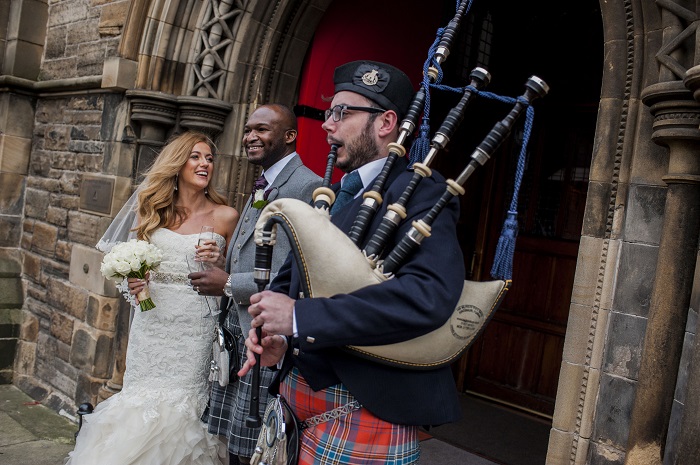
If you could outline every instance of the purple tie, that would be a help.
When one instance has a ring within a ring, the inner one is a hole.
[[[261,175],[254,183],[253,190],[253,194],[259,190],[261,189],[265,189],[268,185],[267,181],[263,175]]]

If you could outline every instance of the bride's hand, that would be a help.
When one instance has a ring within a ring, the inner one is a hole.
[[[209,263],[219,268],[223,269],[225,265],[225,255],[221,253],[220,249],[215,240],[207,240],[202,245],[194,246],[197,250],[195,257],[195,261]]]
[[[134,296],[136,303],[139,304],[138,298],[135,296],[140,292],[147,286],[150,275],[147,271],[145,279],[137,278],[127,278],[128,286],[130,290],[130,294]]]

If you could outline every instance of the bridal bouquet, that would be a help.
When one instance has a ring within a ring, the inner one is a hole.
[[[162,260],[162,253],[158,248],[146,241],[133,239],[126,242],[122,242],[115,245],[104,257],[100,269],[103,275],[108,279],[118,280],[130,277],[143,279],[148,271],[156,269]],[[136,295],[140,303],[141,311],[146,311],[155,308],[155,305],[150,297],[147,287]]]

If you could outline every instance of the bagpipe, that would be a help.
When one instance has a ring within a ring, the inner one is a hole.
[[[494,96],[483,91],[492,77],[485,69],[477,67],[470,73],[470,84],[460,90],[463,94],[455,107],[451,109],[429,143],[423,142],[423,151],[412,164],[413,175],[397,202],[388,205],[379,225],[366,242],[367,231],[382,203],[387,179],[396,160],[406,155],[406,146],[422,117],[421,133],[426,133],[431,88],[447,88],[439,84],[442,74],[440,66],[449,54],[449,48],[471,1],[463,0],[446,28],[440,31],[424,67],[423,81],[399,127],[398,140],[389,144],[385,164],[370,189],[363,194],[363,200],[349,233],[345,234],[330,221],[330,208],[336,196],[330,186],[338,147],[332,144],[328,159],[323,184],[313,193],[313,205],[294,199],[278,199],[268,204],[261,213],[255,231],[256,251],[254,278],[260,290],[264,290],[269,282],[273,249],[279,229],[287,235],[295,262],[302,277],[302,290],[305,298],[326,297],[353,292],[366,286],[379,284],[392,278],[423,240],[429,240],[433,221],[453,198],[465,193],[464,184],[477,168],[485,164],[507,138],[522,114],[527,115],[520,158],[516,172],[522,177],[527,142],[534,115],[531,103],[549,92],[548,84],[534,75],[526,81],[524,94],[514,99]],[[497,262],[491,272],[495,280],[480,282],[465,280],[459,300],[450,317],[441,327],[419,337],[402,342],[373,346],[346,346],[351,353],[388,365],[418,370],[434,369],[450,364],[466,350],[485,327],[510,287],[515,238],[517,234],[517,197],[520,181],[517,177],[513,198],[498,246]],[[468,105],[478,96],[488,96],[514,105],[507,115],[495,124],[471,154],[469,161],[457,178],[447,180],[445,191],[423,218],[413,221],[408,231],[390,251],[385,250],[406,218],[409,201],[422,180],[432,175],[430,164],[449,141],[463,119]],[[247,424],[252,427],[259,426],[259,355],[256,355],[252,384],[252,397]],[[411,159],[419,151],[421,142],[418,138],[413,145]]]

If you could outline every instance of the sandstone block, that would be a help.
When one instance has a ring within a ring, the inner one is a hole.
[[[22,318],[20,328],[20,339],[27,342],[36,342],[38,337],[39,323],[37,317],[33,315],[26,310],[22,312]]]
[[[89,154],[77,154],[76,159],[77,166],[79,171],[89,173],[98,173],[102,171],[103,162],[104,158],[102,152],[97,153]]]
[[[103,104],[103,96],[99,95],[86,95],[72,98],[68,104],[68,108],[71,110],[90,110],[101,111]]]
[[[68,44],[78,45],[79,44],[99,41],[100,37],[98,30],[98,20],[95,18],[90,18],[83,21],[75,22],[66,26],[66,35],[64,40]]]
[[[80,188],[80,184],[81,174],[74,172],[66,172],[61,176],[60,181],[61,191],[66,194],[72,194],[76,195],[79,194]]]
[[[18,277],[12,277],[7,276],[3,277],[0,277],[0,309],[17,308],[21,307],[23,302],[23,293],[21,279]]]
[[[47,211],[46,220],[51,224],[58,226],[63,226],[63,227],[67,226],[67,210],[61,208],[57,208],[50,206]]]
[[[5,74],[12,75],[21,78],[32,80],[36,80],[40,72],[41,62],[43,51],[43,46],[24,41],[14,40],[6,43],[4,68]]]
[[[88,306],[86,318],[86,323],[95,328],[106,331],[116,331],[116,319],[119,309],[119,303],[118,298],[113,298],[94,295],[90,295],[88,302]]]
[[[41,258],[38,256],[30,252],[26,252],[24,259],[24,268],[23,272],[28,278],[38,282],[40,280],[41,272]]]
[[[77,73],[77,58],[74,56],[70,56],[66,58],[53,60],[47,60],[43,62],[41,70],[39,74],[39,80],[52,80],[66,78],[76,77]],[[66,55],[70,55],[67,51]]]
[[[49,28],[72,23],[86,19],[88,15],[88,7],[85,1],[79,0],[70,0],[53,5],[50,17],[49,18]]]
[[[83,244],[96,244],[111,221],[111,218],[105,217],[100,217],[90,214],[78,211],[69,211],[68,239],[73,242],[77,242]]]
[[[92,375],[107,378],[111,364],[113,340],[108,334],[81,325],[75,329],[71,350],[70,361],[76,368]]]
[[[66,45],[66,40],[67,30],[65,26],[48,29],[45,51],[45,59],[50,60],[65,57]]]
[[[109,27],[121,27],[124,25],[128,11],[129,1],[124,0],[122,1],[116,1],[104,6],[101,11],[99,25],[100,28]]]
[[[113,298],[119,295],[113,281],[106,280],[102,275],[100,271],[100,267],[103,257],[103,253],[93,247],[87,247],[76,243],[73,247],[70,262],[70,281],[76,285],[93,293],[102,296]],[[108,302],[113,305],[112,300],[104,301],[98,300],[96,304],[98,308]],[[105,328],[98,326],[94,326],[100,329],[109,329],[113,330],[113,328]]]
[[[9,93],[0,94],[0,129],[4,134],[16,137],[32,139],[32,129],[34,126],[34,101],[29,97],[21,95]]]
[[[31,147],[31,139],[7,135],[0,135],[0,171],[24,175],[28,174],[28,170]]]
[[[78,382],[76,388],[76,398],[78,403],[90,402],[93,406],[97,406],[98,398],[98,394],[101,388],[104,384],[105,380],[101,378],[97,378],[81,372],[78,377]]]
[[[50,193],[45,191],[41,191],[31,188],[27,188],[25,194],[26,198],[25,215],[31,218],[45,219],[48,211],[49,199]]]
[[[12,173],[6,173],[0,172],[0,213],[11,215],[21,215],[24,202],[24,194],[27,177],[23,175],[19,175]]]
[[[77,140],[73,140],[70,144],[70,150],[73,152],[95,154],[101,154],[103,150],[103,143],[99,141],[91,141]]]
[[[34,371],[37,343],[19,340],[16,347],[17,353],[15,358],[14,369],[17,375],[32,375]]]
[[[110,88],[126,90],[134,87],[136,79],[137,65],[135,61],[117,57],[112,57],[107,59],[104,63],[102,77],[103,75],[102,88]]]
[[[70,136],[73,142],[80,141],[100,141],[100,128],[96,126],[81,126],[71,128]]]
[[[55,337],[59,340],[67,344],[71,344],[73,329],[73,320],[58,312],[53,312],[51,319],[51,335]]]
[[[0,214],[0,247],[16,247],[20,244],[21,230],[21,222],[20,217]]]
[[[43,45],[45,41],[45,33],[48,20],[48,7],[47,2],[36,0],[26,0],[21,3],[22,6],[20,15],[18,31],[20,40],[24,40],[36,44]]]
[[[36,362],[36,374],[38,378],[47,382],[61,392],[71,393],[75,391],[77,373],[76,369],[58,358],[51,353],[48,357],[37,357]]]
[[[70,138],[70,128],[66,127],[52,126],[45,134],[45,143],[44,148],[47,150],[68,151]]]
[[[48,301],[52,302],[56,309],[63,311],[72,316],[80,320],[84,320],[85,316],[85,311],[87,304],[87,292],[59,279],[53,279],[48,282]]]
[[[55,255],[56,259],[64,262],[69,263],[70,259],[72,246],[71,243],[65,241],[59,240],[57,242]]]
[[[58,233],[58,229],[55,227],[42,222],[37,222],[34,227],[34,232],[32,238],[32,243],[31,250],[50,257],[53,256],[55,250]]]

